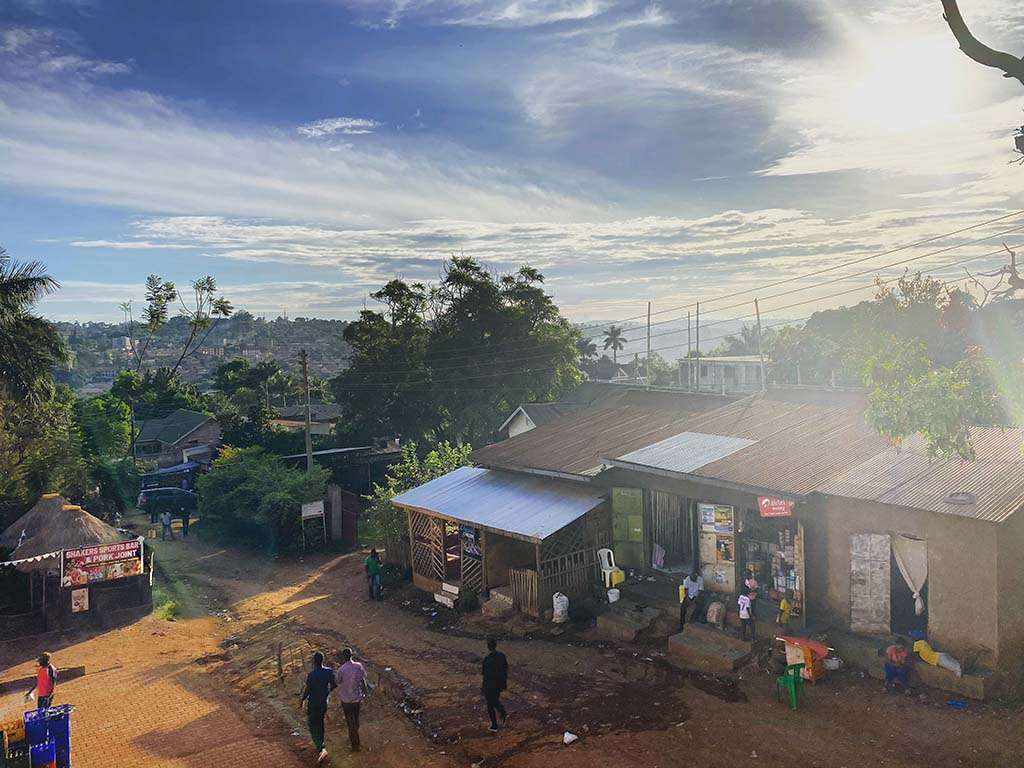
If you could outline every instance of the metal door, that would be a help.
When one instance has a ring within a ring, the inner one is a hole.
[[[850,626],[853,631],[871,634],[888,634],[890,630],[890,599],[891,585],[890,572],[891,542],[888,534],[866,533],[855,533],[850,536]]]

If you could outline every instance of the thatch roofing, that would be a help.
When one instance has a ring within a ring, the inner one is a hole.
[[[23,559],[46,554],[60,550],[92,545],[112,543],[125,540],[126,536],[111,526],[79,507],[71,504],[57,494],[46,494],[25,514],[0,534],[0,548],[10,551],[10,559]],[[18,541],[23,531],[27,535],[19,548]]]

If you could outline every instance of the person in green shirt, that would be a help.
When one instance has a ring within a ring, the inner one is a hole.
[[[368,584],[368,600],[382,600],[381,587],[381,559],[375,548],[371,550],[370,554],[365,558],[365,567]]]

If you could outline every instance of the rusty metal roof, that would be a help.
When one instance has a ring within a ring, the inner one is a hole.
[[[602,503],[604,499],[590,487],[578,483],[472,467],[462,467],[394,497],[392,502],[399,507],[421,510],[464,523],[519,536],[538,542],[562,529]]]
[[[684,423],[695,414],[710,411],[737,400],[733,397],[706,394],[627,390],[620,395],[594,406],[573,413],[506,440],[476,450],[470,457],[475,464],[490,467],[572,476],[583,479],[599,473],[604,466],[603,457],[645,447],[686,430]]]
[[[901,450],[890,448],[851,468],[819,489],[821,493],[927,510],[993,522],[1003,522],[1024,506],[1024,460],[1021,453],[1024,429],[973,428],[971,432],[977,458],[973,461],[954,459],[929,459],[922,440],[918,438],[909,439]]]
[[[751,444],[691,468],[670,470],[696,479],[707,478],[753,489],[772,490],[784,495],[804,496],[836,477],[852,465],[865,461],[887,447],[887,442],[866,424],[862,410],[808,402],[789,393],[768,392],[745,398],[711,412],[694,416],[684,422],[686,431],[707,435],[748,440]],[[643,461],[630,460],[628,451],[609,455],[609,463],[643,471]]]

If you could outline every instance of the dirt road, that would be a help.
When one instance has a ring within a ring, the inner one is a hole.
[[[772,677],[756,671],[733,683],[722,683],[673,668],[664,661],[657,646],[623,648],[601,643],[586,630],[547,640],[507,639],[502,644],[512,666],[507,703],[512,716],[508,730],[490,735],[479,694],[479,662],[485,650],[483,639],[492,628],[479,621],[452,623],[423,609],[411,588],[382,603],[366,602],[361,555],[321,556],[272,564],[236,552],[192,543],[163,545],[160,556],[166,568],[188,579],[195,590],[228,607],[235,628],[222,659],[212,666],[212,673],[271,706],[285,719],[294,716],[293,699],[305,659],[314,646],[332,651],[351,644],[383,679],[367,710],[365,743],[376,748],[356,756],[352,765],[493,765],[546,768],[556,759],[561,766],[643,766],[653,768],[686,765],[850,766],[1017,766],[1023,745],[1019,710],[973,705],[964,711],[945,707],[945,697],[934,693],[929,702],[882,694],[877,683],[846,672],[809,691],[809,705],[795,712],[776,702]],[[335,724],[332,734],[335,754],[343,754],[341,725]],[[564,730],[582,737],[569,748],[560,743]],[[278,675],[277,647],[281,648],[283,678]]]
[[[751,670],[737,680],[716,680],[671,667],[658,644],[624,647],[602,642],[588,630],[570,629],[557,638],[527,639],[521,626],[501,644],[510,661],[509,728],[490,735],[479,691],[479,662],[485,650],[483,638],[506,627],[437,611],[409,587],[380,603],[366,601],[360,554],[275,562],[244,552],[206,545],[194,539],[157,544],[159,562],[185,600],[188,615],[171,622],[153,616],[126,628],[90,637],[48,637],[43,640],[60,666],[86,665],[86,676],[61,684],[57,700],[74,701],[75,768],[135,766],[296,766],[313,764],[314,757],[296,697],[312,651],[321,648],[330,656],[349,644],[365,659],[378,686],[364,709],[363,753],[348,753],[341,713],[332,709],[328,722],[329,765],[393,768],[465,766],[523,768],[631,766],[785,766],[931,768],[1018,766],[1024,745],[1020,709],[973,705],[964,711],[945,707],[945,696],[934,693],[929,701],[881,694],[877,683],[845,672],[810,690],[807,706],[795,712],[775,701],[772,677]],[[38,642],[0,644],[0,680],[30,675]],[[572,747],[560,743],[565,730],[581,737]]]

